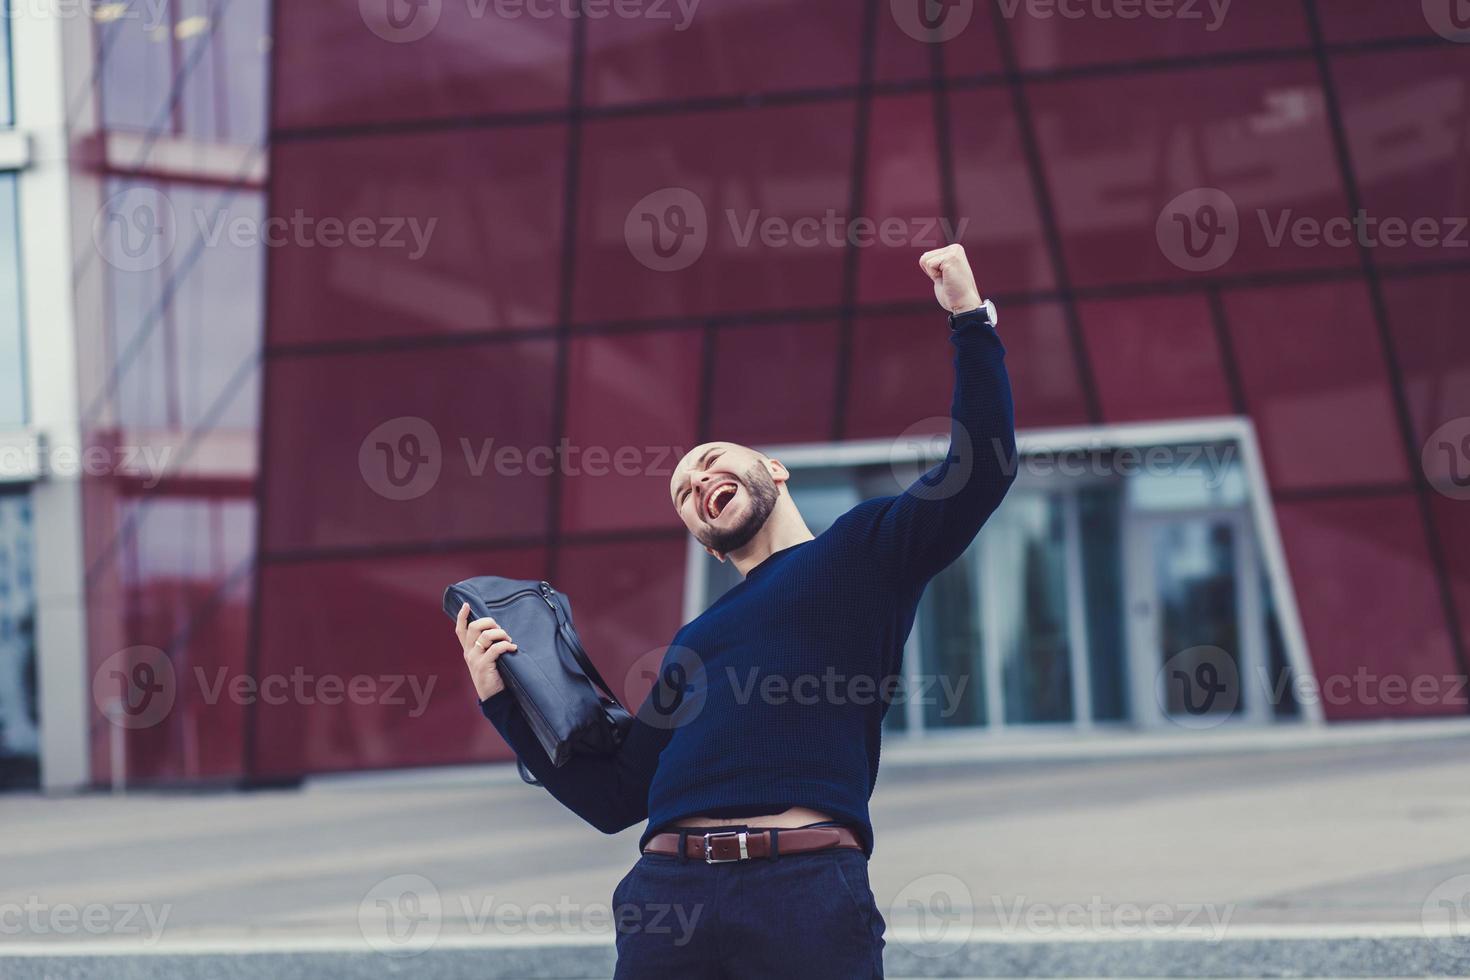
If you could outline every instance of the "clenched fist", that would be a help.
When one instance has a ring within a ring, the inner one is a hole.
[[[466,602],[460,610],[456,623],[456,632],[479,699],[483,701],[505,689],[504,680],[498,671],[497,660],[501,655],[519,649],[506,632],[490,617],[469,622],[470,608]]]
[[[941,306],[952,314],[958,314],[979,308],[982,304],[982,299],[963,247],[957,243],[924,253],[920,258],[920,265],[933,282],[936,297]]]

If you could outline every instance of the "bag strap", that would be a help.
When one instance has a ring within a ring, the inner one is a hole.
[[[620,699],[615,695],[588,656],[575,629],[559,603],[552,602],[558,625],[557,629],[559,638],[566,644],[577,664],[584,674],[616,704],[622,708]]]

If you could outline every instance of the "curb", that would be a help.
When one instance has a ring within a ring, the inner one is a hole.
[[[1427,936],[1407,934],[1375,936],[1316,935],[1225,938],[1103,939],[1093,938],[1025,941],[977,940],[959,944],[922,944],[894,936],[884,954],[889,977],[957,978],[1042,977],[1273,978],[1470,977],[1470,936]],[[62,948],[36,944],[0,951],[0,972],[9,980],[131,980],[137,978],[232,980],[268,976],[276,980],[368,980],[388,976],[431,976],[445,980],[591,980],[612,975],[615,956],[610,939],[606,942],[495,943],[442,943],[413,955],[396,956],[370,951],[359,945],[300,944],[275,947],[242,942],[145,948],[82,946]]]

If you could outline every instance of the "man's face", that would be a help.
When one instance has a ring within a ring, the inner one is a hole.
[[[785,481],[787,474],[780,464],[749,448],[730,443],[717,442],[697,446],[680,461],[671,480],[671,497],[680,517],[695,538],[709,549],[722,555],[738,550],[752,540],[768,519],[779,497],[778,481]]]

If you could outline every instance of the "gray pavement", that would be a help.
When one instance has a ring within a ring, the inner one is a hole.
[[[885,766],[873,804],[878,843],[870,878],[889,925],[889,972],[914,976],[1272,976],[1470,975],[1470,736],[1425,727],[1423,737],[1351,738],[1272,749],[1220,732],[1206,752],[1092,754],[1092,758],[971,759],[947,750],[895,751],[899,764]],[[302,790],[243,793],[0,797],[0,958],[0,976],[388,976],[606,976],[611,960],[610,891],[634,858],[637,830],[604,838],[501,766],[478,770],[314,784]]]

